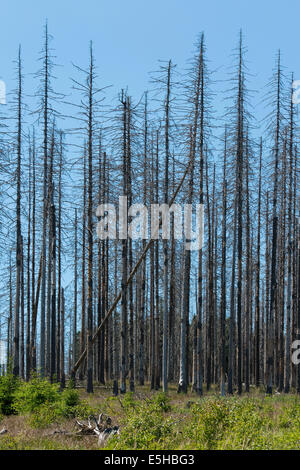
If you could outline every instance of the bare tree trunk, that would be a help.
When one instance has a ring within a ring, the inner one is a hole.
[[[260,145],[259,175],[258,202],[258,215],[257,238],[257,252],[256,273],[255,296],[255,383],[258,388],[260,384],[260,331],[261,327],[260,322],[260,250],[261,228],[261,184],[262,162],[262,140],[261,138]]]
[[[290,120],[289,153],[289,176],[288,199],[288,203],[287,228],[288,232],[287,243],[287,294],[286,317],[285,355],[285,368],[284,391],[285,393],[289,393],[290,389],[291,361],[291,315],[292,293],[292,211],[293,191],[292,187],[293,183],[293,155],[294,147],[293,149],[294,133],[294,109],[292,97],[293,89],[291,90],[290,111]],[[294,183],[296,186],[296,181]]]
[[[61,294],[61,311],[60,315],[61,321],[61,334],[60,353],[60,385],[61,389],[65,389],[65,303],[64,290],[62,287]]]
[[[281,198],[280,223],[279,248],[279,265],[278,269],[279,277],[278,300],[278,330],[279,328],[278,337],[278,354],[277,377],[277,383],[278,391],[282,392],[284,388],[284,335],[285,313],[285,292],[286,294],[285,283],[286,249],[286,178],[287,156],[287,132],[284,139],[284,144],[282,157]]]
[[[54,129],[53,127],[50,152],[49,184],[48,189],[49,228],[49,247],[48,270],[48,288],[47,311],[47,342],[46,346],[47,368],[47,374],[49,371],[51,383],[53,382],[56,369],[56,228],[54,200],[53,168],[54,150],[55,142]]]
[[[31,333],[30,356],[30,366],[32,370],[36,370],[36,342],[34,318],[35,304],[35,247],[36,234],[35,233],[36,207],[36,193],[35,160],[35,134],[33,130],[33,139],[32,162],[32,248],[31,271]]]
[[[168,357],[169,355],[168,364],[168,376],[169,380],[174,380],[174,367],[175,345],[175,318],[176,314],[175,287],[175,266],[176,262],[175,257],[176,254],[175,239],[174,214],[172,212],[171,217],[171,226],[170,230],[171,242],[170,274],[169,311],[169,337],[168,344],[169,348]],[[173,176],[172,187],[174,192],[175,186],[175,163],[173,157]],[[197,372],[195,370],[195,381]]]
[[[20,291],[21,297],[21,332],[20,353],[20,376],[23,380],[25,376],[24,373],[25,362],[24,359],[24,339],[25,325],[24,304],[24,286],[25,288],[24,281],[24,258],[23,241],[23,237],[21,237],[21,287],[20,285],[21,293]]]
[[[230,293],[230,314],[229,337],[229,347],[228,370],[228,394],[233,394],[234,370],[234,361],[235,339],[235,285],[236,263],[236,238],[237,214],[236,193],[234,196],[234,209],[233,232],[232,262],[231,284]]]
[[[220,391],[222,396],[225,396],[225,363],[226,359],[225,354],[226,336],[226,251],[227,221],[227,192],[226,169],[227,143],[227,133],[225,128],[225,138],[223,179],[223,193],[222,222],[222,257],[221,280],[221,293],[220,316],[220,334],[221,338],[220,345]]]
[[[30,261],[31,237],[31,183],[32,148],[30,145],[29,152],[29,157],[28,180],[28,219],[27,242],[27,311],[26,334],[26,381],[29,381],[30,377],[31,362],[30,351],[30,345],[31,337],[30,339],[31,329],[31,297],[30,268]]]
[[[43,133],[43,151],[44,163],[43,186],[43,217],[42,240],[42,263],[41,296],[41,310],[40,333],[40,371],[42,378],[45,374],[45,346],[46,340],[45,315],[46,285],[46,257],[47,253],[46,244],[47,221],[48,213],[47,202],[48,180],[48,165],[47,161],[48,155],[48,130],[49,108],[48,99],[49,77],[49,54],[48,45],[49,39],[47,22],[45,28],[44,60],[43,66],[44,70],[43,109],[43,121],[44,126]]]
[[[213,238],[212,231],[211,208],[209,191],[208,186],[208,164],[206,159],[206,193],[207,198],[208,240],[208,256],[207,260],[208,268],[207,299],[207,340],[206,351],[207,355],[206,368],[206,384],[207,390],[210,390],[212,379],[212,355],[214,354],[212,340],[213,336],[213,314],[214,310],[213,301],[213,254],[212,249],[213,245],[212,238]]]
[[[10,250],[9,267],[9,313],[7,329],[7,371],[11,373],[11,361],[12,357],[11,356],[12,352],[11,347],[11,333],[13,317],[13,305],[12,284],[12,267],[11,252]]]
[[[190,294],[190,275],[191,255],[189,247],[184,247],[184,256],[183,293],[182,297],[181,320],[180,356],[180,372],[178,388],[178,392],[187,392],[188,380],[188,367],[187,363],[188,347],[188,333],[187,328],[189,323],[188,314],[189,316]],[[192,140],[196,137],[194,132],[191,137],[191,156],[192,164],[190,168],[188,194],[188,203],[192,208],[193,192],[194,159],[195,154],[194,149],[195,142]],[[192,217],[189,213],[190,218],[187,224],[190,231],[192,226]],[[186,238],[189,244],[191,238],[187,234]]]
[[[87,310],[87,385],[86,389],[88,393],[93,393],[93,350],[92,346],[93,322],[93,224],[92,220],[93,200],[93,102],[94,68],[92,47],[92,43],[90,46],[90,66],[88,78],[88,139],[88,200],[87,217],[88,239],[88,287]]]
[[[21,269],[22,265],[21,242],[21,163],[22,165],[21,159],[22,151],[21,147],[22,131],[22,92],[21,49],[19,46],[18,63],[18,75],[17,106],[18,110],[17,127],[17,187],[16,212],[16,293],[15,304],[14,327],[13,352],[13,375],[18,376],[20,372],[20,340],[19,336],[20,332],[20,306],[21,284]]]
[[[251,299],[251,257],[250,222],[250,204],[249,181],[249,148],[248,131],[247,129],[246,152],[246,210],[246,276],[245,299],[245,375],[245,390],[248,394],[250,390],[250,333]]]
[[[86,203],[87,199],[86,195],[87,191],[86,162],[86,147],[84,147],[83,170],[83,204],[82,227],[82,256],[81,291],[81,322],[80,345],[80,355],[84,351],[86,344],[85,338],[86,336]],[[79,379],[83,381],[84,371],[84,365],[83,363],[79,371]]]
[[[155,362],[156,358],[155,349],[155,257],[154,246],[152,243],[150,250],[150,339],[151,343],[150,354],[150,370],[151,368],[150,376],[151,390],[155,389],[155,374],[156,366]],[[152,140],[151,165],[151,174],[150,197],[150,203],[152,204],[154,201],[154,155],[153,146],[154,144]]]
[[[78,227],[77,208],[75,208],[75,212],[74,233],[74,303],[73,326],[73,367],[76,362],[77,358],[77,306],[78,286],[77,288],[78,282],[78,266],[77,268],[78,260],[78,251],[77,247],[78,243]],[[72,377],[74,381],[76,377]]]
[[[275,155],[274,172],[274,185],[272,211],[272,247],[271,270],[270,300],[269,317],[269,344],[267,358],[267,386],[266,391],[268,394],[272,394],[273,387],[274,371],[274,330],[275,306],[275,302],[277,289],[277,275],[276,271],[277,267],[277,236],[278,224],[277,207],[278,175],[279,153],[280,123],[280,100],[281,86],[280,88],[281,80],[280,57],[280,53],[278,57],[277,82],[276,125],[275,138],[275,147],[274,151]]]
[[[242,318],[242,267],[243,245],[243,151],[244,136],[243,123],[244,114],[243,103],[244,99],[243,94],[243,83],[242,60],[242,38],[240,35],[239,54],[239,67],[238,102],[237,135],[237,198],[237,222],[238,226],[237,243],[237,347],[238,351],[237,364],[237,377],[238,393],[242,394],[242,326],[241,322]]]
[[[127,134],[127,113],[128,101],[122,92],[122,97],[121,101],[123,106],[123,195],[126,201],[124,205],[123,210],[126,221],[123,219],[123,227],[126,228],[122,241],[122,291],[121,308],[122,312],[121,331],[121,374],[120,393],[126,393],[126,369],[127,347],[127,317],[128,313],[127,308],[127,288],[126,283],[128,272],[128,251],[127,228],[128,200],[127,201],[128,193],[128,163]]]
[[[57,305],[56,309],[57,315],[56,347],[56,367],[57,381],[60,381],[60,330],[61,326],[60,322],[61,302],[61,287],[62,255],[62,226],[61,228],[62,220],[62,180],[63,160],[62,162],[63,154],[63,136],[60,131],[59,159],[59,170],[58,193],[58,248],[57,252],[58,257],[57,282]]]

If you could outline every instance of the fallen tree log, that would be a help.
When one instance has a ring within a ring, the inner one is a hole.
[[[119,434],[119,426],[112,426],[112,421],[110,417],[101,413],[98,418],[98,421],[94,415],[89,415],[87,423],[82,422],[76,419],[75,424],[79,429],[75,435],[94,435],[98,437],[98,444],[103,445],[107,439],[109,437],[113,435]]]

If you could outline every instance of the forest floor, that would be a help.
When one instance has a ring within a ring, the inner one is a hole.
[[[112,397],[111,387],[95,387],[94,394],[87,394],[82,386],[78,388],[79,403],[74,409],[73,415],[64,416],[55,412],[55,404],[46,403],[32,412],[6,416],[0,416],[0,430],[6,430],[0,436],[0,450],[8,449],[15,450],[49,450],[60,449],[64,450],[131,449],[199,450],[212,449],[266,449],[300,449],[300,397],[295,394],[266,396],[263,392],[255,389],[249,394],[221,398],[216,389],[205,393],[203,397],[199,397],[194,393],[178,394],[174,383],[166,396],[161,392],[149,392],[149,385],[138,387],[136,392]],[[91,413],[98,417],[100,412],[110,416],[112,421],[111,426],[119,426],[119,434],[108,438],[104,444],[99,445],[97,435],[77,435],[76,418],[84,422]]]

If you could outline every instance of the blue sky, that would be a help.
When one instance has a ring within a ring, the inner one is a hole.
[[[294,71],[296,80],[300,78],[300,69],[298,39],[300,16],[300,0],[289,0],[285,2],[277,0],[225,0],[204,1],[198,0],[154,0],[150,2],[142,0],[87,0],[83,1],[59,0],[44,1],[30,0],[11,0],[3,2],[1,6],[0,47],[0,78],[6,82],[8,91],[14,86],[13,78],[13,61],[17,55],[18,43],[22,44],[24,70],[26,74],[25,90],[28,94],[32,94],[36,85],[30,74],[38,69],[37,59],[41,46],[42,31],[44,22],[48,17],[49,31],[54,37],[52,44],[56,51],[57,63],[63,66],[56,70],[57,88],[65,93],[70,87],[70,77],[74,74],[71,61],[83,67],[88,61],[88,42],[92,39],[94,43],[96,60],[100,77],[100,86],[111,85],[115,86],[108,92],[115,96],[120,88],[128,86],[131,94],[138,98],[147,87],[148,73],[157,68],[157,59],[171,59],[182,69],[191,53],[198,32],[205,31],[208,56],[211,69],[217,69],[215,78],[221,80],[226,77],[227,68],[231,61],[230,55],[237,42],[239,28],[243,29],[248,50],[247,58],[252,77],[252,88],[261,89],[271,75],[276,51],[281,47],[284,64],[288,71]]]

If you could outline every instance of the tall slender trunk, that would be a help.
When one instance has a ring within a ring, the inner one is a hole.
[[[32,370],[36,370],[36,343],[34,318],[35,302],[35,256],[36,258],[35,248],[36,232],[35,234],[36,216],[36,192],[35,153],[35,134],[33,130],[33,137],[32,160],[32,246],[31,269],[31,333],[30,356],[30,366]]]
[[[250,203],[249,180],[249,161],[248,136],[247,134],[246,151],[246,189],[245,187],[246,193],[246,276],[245,299],[245,375],[245,392],[249,394],[250,388],[250,347],[251,311],[251,256],[250,223],[251,225],[250,216]]]
[[[260,331],[261,327],[260,322],[260,256],[261,224],[261,189],[262,183],[261,179],[262,167],[262,140],[261,138],[260,143],[259,175],[258,202],[258,214],[257,237],[257,244],[256,267],[256,273],[255,296],[255,383],[258,388],[260,384]]]
[[[78,231],[78,227],[77,208],[75,208],[74,232],[74,302],[73,325],[73,344],[72,348],[73,352],[73,367],[76,362],[77,358],[77,308],[78,286]],[[75,380],[75,377],[72,378]]]
[[[293,192],[293,157],[294,147],[293,149],[294,141],[294,106],[292,96],[293,98],[293,89],[291,89],[290,112],[289,158],[289,170],[288,203],[287,226],[288,235],[287,238],[287,294],[286,317],[285,353],[285,367],[284,390],[285,393],[289,393],[290,389],[291,365],[291,321],[292,287],[292,214]],[[294,183],[296,186],[296,181]]]
[[[45,356],[46,334],[45,316],[46,308],[45,302],[46,298],[46,260],[47,250],[46,246],[48,210],[47,203],[48,181],[48,165],[47,161],[48,157],[48,129],[49,109],[48,100],[49,78],[49,54],[48,45],[49,39],[47,22],[45,28],[44,60],[44,76],[43,105],[43,161],[44,159],[43,166],[43,215],[42,238],[42,267],[41,290],[41,308],[40,331],[40,371],[42,378],[45,374]]]
[[[223,181],[223,193],[222,216],[222,255],[221,278],[221,293],[220,316],[220,334],[221,338],[220,345],[220,391],[222,396],[225,396],[225,368],[226,356],[225,358],[226,334],[226,247],[227,225],[227,192],[226,169],[227,145],[227,133],[225,128],[224,158]]]
[[[123,106],[123,195],[125,203],[123,209],[123,228],[125,232],[122,239],[122,283],[121,287],[122,291],[121,306],[122,315],[121,326],[121,374],[120,393],[126,393],[126,370],[127,348],[127,324],[128,320],[127,297],[127,288],[126,283],[128,272],[128,251],[127,228],[128,200],[128,168],[127,129],[128,120],[127,119],[127,113],[128,101],[122,92],[122,97],[121,102]]]
[[[87,198],[86,196],[87,192],[86,159],[86,145],[84,146],[83,167],[83,198],[82,231],[82,261],[81,284],[81,322],[80,345],[80,351],[81,355],[85,348],[86,342],[85,338],[86,336],[86,204]],[[83,381],[84,371],[84,364],[83,362],[79,371],[79,379]]]
[[[243,106],[244,97],[243,96],[243,83],[242,60],[242,37],[240,37],[239,54],[239,68],[238,85],[237,136],[237,153],[236,157],[237,173],[237,237],[237,351],[238,355],[237,360],[237,376],[238,394],[242,394],[242,289],[243,273],[242,269],[243,253],[243,153],[244,141],[243,118],[244,111]]]
[[[15,303],[14,326],[13,351],[13,375],[18,376],[20,372],[20,307],[21,285],[22,253],[21,252],[21,195],[21,168],[22,160],[21,162],[22,151],[21,147],[22,143],[22,92],[21,49],[19,46],[18,61],[18,79],[17,102],[17,110],[18,114],[17,121],[17,187],[16,210],[16,292]]]
[[[93,223],[92,219],[93,201],[93,104],[94,82],[94,68],[92,46],[91,42],[90,49],[90,65],[88,79],[88,199],[87,218],[88,240],[88,287],[87,310],[87,385],[86,389],[88,393],[93,393],[93,349],[92,345],[93,323]]]
[[[28,180],[28,218],[27,241],[27,310],[26,333],[26,381],[29,381],[30,377],[31,362],[30,347],[31,337],[30,339],[31,329],[31,294],[30,271],[30,267],[31,255],[30,251],[31,247],[31,206],[32,202],[31,197],[31,177],[32,155],[32,148],[30,145],[29,152],[29,157]]]
[[[61,389],[65,389],[65,301],[64,290],[65,289],[61,288],[61,311],[60,315],[61,321],[61,327],[60,348],[60,385]]]
[[[280,107],[281,85],[280,52],[278,56],[277,81],[276,119],[275,140],[274,156],[275,160],[274,165],[274,183],[272,209],[272,244],[271,267],[270,303],[269,312],[269,337],[267,359],[267,377],[266,392],[272,395],[274,374],[274,328],[275,308],[275,304],[277,289],[277,235],[278,227],[277,204],[278,180],[279,150],[280,128],[280,115],[281,111]]]

